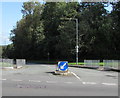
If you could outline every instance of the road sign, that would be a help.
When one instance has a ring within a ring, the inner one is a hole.
[[[68,70],[68,62],[66,61],[62,61],[58,62],[58,69],[62,71],[64,71]]]

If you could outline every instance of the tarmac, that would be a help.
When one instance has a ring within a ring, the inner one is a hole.
[[[3,96],[118,96],[118,86],[119,88],[118,79],[118,72],[112,71],[102,71],[91,69],[85,68],[69,67],[69,69],[68,69],[71,74],[72,75],[56,75],[54,74],[56,70],[56,65],[35,64],[30,64],[32,65],[27,65],[24,67],[19,69],[11,70],[2,70],[2,77],[0,80],[1,82],[2,80],[2,92]]]

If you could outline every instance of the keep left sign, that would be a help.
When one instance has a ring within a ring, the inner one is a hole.
[[[62,71],[67,71],[68,69],[68,62],[66,61],[59,61],[58,64],[58,69]]]

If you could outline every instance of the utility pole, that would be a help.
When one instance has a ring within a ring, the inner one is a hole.
[[[48,64],[49,62],[49,57],[50,53],[48,51],[47,56],[48,54]]]
[[[79,50],[77,49],[79,49],[78,42],[78,19],[74,19],[76,20],[76,65],[78,65],[78,54]]]
[[[78,41],[78,19],[76,18],[60,18],[63,20],[74,20],[76,23],[76,48],[75,46],[76,50],[76,65],[78,65],[78,54],[79,50]]]

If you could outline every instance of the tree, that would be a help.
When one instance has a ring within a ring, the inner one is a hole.
[[[23,17],[18,23],[17,21],[17,26],[12,31],[12,35],[11,39],[13,42],[13,43],[15,50],[16,58],[27,58],[31,59],[34,58],[36,53],[35,53],[37,45],[41,42],[40,41],[44,39],[43,28],[41,17],[42,10],[43,6],[40,3],[36,2],[27,2],[23,3],[23,10],[22,8]]]
[[[81,34],[79,38],[80,40],[81,38],[80,43],[80,50],[79,50],[81,55],[83,58],[94,59],[104,58],[104,56],[107,57],[104,55],[110,55],[108,54],[109,50],[108,50],[110,46],[109,46],[111,41],[109,40],[109,36],[110,36],[108,31],[110,30],[109,26],[110,26],[109,20],[107,16],[108,16],[108,14],[104,7],[104,3],[81,3],[80,6],[80,10],[79,8],[80,13],[79,17],[80,23],[79,27],[79,31]]]
[[[71,50],[72,52],[74,46],[74,42],[72,43],[75,33],[75,25],[74,21],[72,22],[73,21],[69,22],[71,21],[62,20],[62,18],[75,18],[77,13],[77,9],[78,3],[64,3],[66,2],[59,3],[54,2],[50,3],[46,3],[44,8],[43,15],[44,25],[45,41],[45,48],[44,48],[46,53],[50,52],[50,57],[54,59],[56,58],[57,59],[67,58],[65,59],[69,58],[67,57],[71,58]]]
[[[110,16],[112,20],[112,24],[111,22],[112,28],[112,32],[111,36],[113,48],[112,46],[112,52],[114,56],[114,58],[119,59],[120,56],[117,54],[120,54],[120,50],[119,52],[120,48],[120,43],[119,45],[120,41],[120,1],[118,2],[112,3],[113,9],[110,15]]]
[[[50,55],[50,59],[55,60],[68,60],[75,61],[75,56],[76,50],[75,52],[76,40],[76,22],[73,20],[77,18],[79,23],[79,59],[106,59],[119,58],[119,54],[120,46],[119,44],[120,40],[119,32],[120,34],[120,9],[119,11],[120,2],[112,3],[113,7],[113,8],[112,12],[108,12],[105,8],[106,3],[98,2],[89,3],[83,2],[79,3],[75,2],[67,2],[69,3],[61,2],[45,2],[47,3],[41,5],[39,2],[27,2],[23,3],[23,10],[22,8],[23,18],[19,21],[17,22],[16,26],[12,31],[11,35],[11,39],[13,42],[13,45],[9,46],[14,48],[7,49],[9,50],[13,49],[15,56],[13,57],[18,58],[37,59],[41,59],[46,60],[49,53]],[[69,19],[71,18],[72,20]]]
[[[9,44],[11,45],[3,46],[2,45],[2,49],[3,53],[2,51],[2,57],[0,58],[15,58],[14,51],[14,49],[13,44]]]

